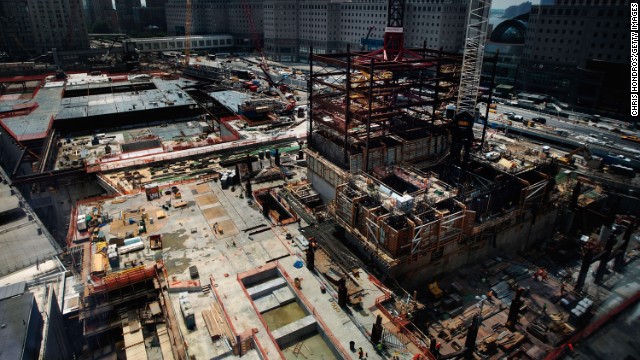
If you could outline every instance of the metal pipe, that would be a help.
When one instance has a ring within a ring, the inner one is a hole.
[[[585,252],[583,255],[583,260],[582,264],[576,283],[575,288],[576,290],[581,289],[584,285],[589,268],[592,262],[593,256],[593,247],[588,244],[585,248]]]
[[[486,105],[485,116],[485,120],[483,126],[482,134],[481,139],[480,150],[482,151],[485,139],[490,110],[490,107],[492,99],[492,94],[495,83],[496,72],[499,53],[499,50],[497,50],[495,55],[493,61],[492,75],[489,90],[489,95],[488,100]]]
[[[373,57],[370,61],[370,82],[369,91],[368,108],[368,112],[366,132],[366,145],[365,143],[366,151],[365,163],[364,166],[365,172],[368,172],[369,157],[370,137],[370,128],[372,112],[373,93],[374,81],[374,60]]]
[[[308,102],[307,100],[308,108],[308,123],[309,121],[308,129],[307,144],[309,145],[311,144],[311,140],[313,129],[313,83],[314,79],[313,68],[313,47],[314,46],[310,45],[309,50],[309,74],[310,72],[308,83]]]
[[[436,78],[434,94],[434,100],[432,109],[431,120],[432,126],[435,122],[436,111],[439,104],[439,85],[441,73],[442,51],[441,46],[438,50],[438,58],[436,68]],[[426,47],[426,40],[425,45]]]
[[[350,46],[348,43],[347,48],[347,69],[346,82],[345,117],[344,142],[344,164],[347,165],[349,164],[348,157],[348,133],[351,117],[351,111],[350,107],[351,103],[350,99],[351,87],[351,63]]]
[[[612,230],[607,239],[605,246],[604,252],[600,258],[600,262],[595,274],[594,279],[595,283],[600,283],[602,280],[606,271],[607,265],[610,259],[611,254],[613,247],[617,240],[617,236],[618,232]]]
[[[615,257],[614,268],[618,271],[622,271],[624,264],[626,252],[630,241],[631,236],[635,229],[636,221],[632,222],[628,222],[625,232],[623,236],[623,242],[618,250],[617,256]]]

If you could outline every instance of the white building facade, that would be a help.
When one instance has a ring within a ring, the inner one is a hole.
[[[277,61],[301,61],[307,59],[310,47],[317,53],[343,52],[349,44],[352,50],[373,50],[381,47],[387,20],[387,1],[381,0],[247,0],[250,11],[243,9],[243,1],[193,0],[192,34],[210,34],[225,33],[234,36],[236,47],[247,50],[253,48],[255,37],[246,16],[251,15],[259,39],[268,58]],[[464,0],[407,0],[405,6],[404,30],[406,47],[421,47],[426,43],[427,48],[439,48],[451,52],[462,52],[468,3]],[[167,5],[167,29],[169,34],[182,34],[184,30],[185,0],[171,0]]]

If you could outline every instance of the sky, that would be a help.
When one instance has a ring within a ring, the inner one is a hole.
[[[491,8],[494,9],[505,9],[510,6],[516,5],[520,4],[528,0],[492,0],[492,3]],[[539,4],[539,0],[529,0],[527,1],[529,1],[534,5],[535,5]]]
[[[144,7],[146,7],[146,0],[141,0],[141,5]],[[112,0],[112,3],[115,10],[115,0]]]

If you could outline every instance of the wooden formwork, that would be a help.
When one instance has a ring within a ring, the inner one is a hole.
[[[518,175],[517,178],[524,186],[521,191],[520,204],[523,207],[536,203],[542,203],[541,199],[545,198],[549,189],[548,185],[549,181],[549,177],[545,174],[534,170]]]
[[[346,183],[348,179],[348,173],[336,166],[316,152],[308,149],[303,149],[307,156],[307,168],[317,174],[332,185],[336,187],[341,184]]]
[[[341,217],[350,227],[355,228],[357,221],[357,209],[358,203],[366,198],[366,195],[361,194],[357,191],[349,188],[350,184],[341,184],[336,189],[336,215]],[[350,194],[346,194],[347,191],[352,191],[356,194]]]

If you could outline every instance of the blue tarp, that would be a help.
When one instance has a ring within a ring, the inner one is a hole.
[[[299,268],[298,269],[303,267],[304,265],[305,264],[301,261],[300,260],[296,261],[293,265],[295,268]]]

